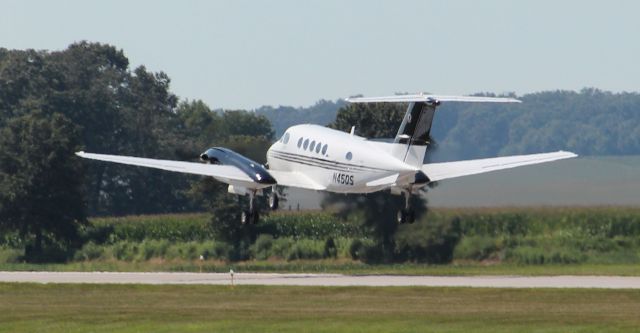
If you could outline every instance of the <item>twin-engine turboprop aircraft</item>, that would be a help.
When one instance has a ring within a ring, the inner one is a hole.
[[[267,153],[267,165],[262,165],[228,149],[215,147],[205,151],[199,156],[204,163],[198,163],[80,152],[76,153],[80,157],[98,160],[208,176],[229,184],[228,191],[233,194],[249,196],[249,208],[240,212],[241,223],[258,223],[259,213],[253,202],[256,195],[261,195],[264,189],[270,187],[269,204],[272,209],[278,209],[278,198],[275,190],[277,185],[341,193],[368,193],[389,189],[391,193],[404,196],[406,205],[398,211],[397,218],[398,223],[413,222],[414,215],[409,203],[410,197],[420,188],[435,181],[575,157],[574,153],[562,151],[547,153],[428,164],[423,162],[428,145],[432,122],[436,108],[443,102],[469,102],[520,103],[517,99],[467,96],[443,96],[418,94],[368,98],[348,98],[349,103],[410,103],[393,142],[372,141],[354,134],[354,128],[348,133],[316,125],[298,125],[288,128],[281,138],[270,147]]]

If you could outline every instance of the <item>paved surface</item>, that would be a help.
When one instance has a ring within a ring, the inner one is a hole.
[[[389,275],[361,275],[319,274],[286,274],[264,273],[235,273],[234,278],[234,284],[241,285],[283,285],[306,286],[418,286],[447,287],[480,287],[503,288],[596,288],[619,289],[640,289],[640,277],[598,276],[546,276],[534,277],[512,276],[411,276]],[[227,273],[127,273],[105,272],[0,272],[0,282],[62,283],[136,284],[196,284],[227,285],[231,284],[231,275]]]

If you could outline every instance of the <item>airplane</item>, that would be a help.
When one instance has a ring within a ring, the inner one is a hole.
[[[565,151],[427,164],[423,162],[428,147],[432,123],[437,107],[443,103],[455,102],[474,103],[521,103],[518,99],[499,97],[457,96],[415,94],[378,97],[358,97],[345,99],[351,103],[408,103],[408,107],[393,142],[374,141],[354,134],[354,126],[349,133],[313,124],[292,125],[267,151],[267,163],[263,165],[227,148],[215,147],[208,149],[200,155],[201,163],[79,152],[75,153],[83,158],[213,177],[217,180],[228,184],[228,192],[240,196],[249,196],[249,207],[240,211],[240,223],[245,224],[254,224],[259,222],[259,211],[255,204],[255,196],[264,194],[264,190],[270,187],[269,200],[269,209],[277,210],[279,203],[276,186],[281,186],[339,193],[367,193],[388,190],[393,194],[404,196],[405,205],[397,211],[397,223],[413,223],[415,218],[409,203],[411,196],[416,194],[419,189],[433,182],[459,177],[577,157],[574,153]]]

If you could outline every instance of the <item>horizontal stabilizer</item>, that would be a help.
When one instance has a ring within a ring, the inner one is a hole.
[[[526,155],[522,155],[492,158],[462,161],[426,164],[422,166],[422,170],[431,181],[436,181],[464,176],[477,174],[523,166],[549,162],[563,159],[576,157],[577,155],[573,153],[564,151],[557,152]]]
[[[398,103],[421,102],[437,103],[442,102],[460,102],[505,103],[521,103],[519,99],[500,97],[465,96],[439,95],[413,94],[415,95],[400,95],[377,97],[363,97],[347,98],[346,101],[352,103]]]

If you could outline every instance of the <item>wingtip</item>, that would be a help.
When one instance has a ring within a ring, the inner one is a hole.
[[[79,151],[74,154],[78,156],[82,156],[86,153],[83,151]]]

